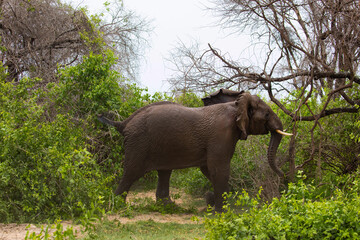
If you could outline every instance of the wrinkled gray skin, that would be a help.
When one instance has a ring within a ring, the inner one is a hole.
[[[124,137],[125,156],[124,163],[124,173],[115,193],[125,197],[132,184],[147,172],[157,169],[158,175],[158,184],[156,194],[157,200],[170,201],[169,190],[169,181],[172,170],[193,167],[200,167],[201,171],[212,183],[214,190],[215,211],[222,211],[223,200],[222,194],[228,191],[228,182],[230,170],[230,162],[238,139],[246,140],[248,135],[254,135],[272,133],[268,154],[270,165],[279,175],[283,176],[281,170],[276,167],[275,162],[276,151],[282,136],[274,132],[277,129],[282,130],[282,123],[278,117],[265,102],[259,98],[248,93],[241,93],[236,101],[221,103],[199,108],[188,108],[178,104],[167,102],[162,102],[151,104],[140,109],[127,119],[121,122],[112,121],[102,116],[97,117],[102,122],[114,126]]]

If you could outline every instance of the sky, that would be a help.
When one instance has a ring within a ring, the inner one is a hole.
[[[211,4],[209,0],[183,0],[179,1],[161,0],[122,0],[126,9],[132,10],[142,17],[152,21],[151,24],[154,29],[149,40],[150,46],[146,51],[139,70],[139,77],[138,81],[142,87],[147,87],[150,93],[159,92],[165,92],[169,91],[169,86],[166,81],[173,73],[170,68],[170,64],[166,60],[170,55],[170,51],[174,49],[180,41],[186,44],[196,41],[201,44],[201,49],[206,49],[208,42],[215,48],[221,49],[222,53],[229,52],[232,56],[240,55],[246,48],[249,44],[249,37],[232,34],[216,26],[217,19],[213,17],[210,11],[204,9]],[[87,6],[91,13],[97,13],[103,6],[104,0],[66,0],[75,7],[80,6],[82,7]]]

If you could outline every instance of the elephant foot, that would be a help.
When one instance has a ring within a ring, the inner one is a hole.
[[[213,192],[207,191],[209,192],[206,192],[204,196],[206,201],[206,204],[211,206],[212,207],[216,206],[215,205],[215,197],[214,192]]]

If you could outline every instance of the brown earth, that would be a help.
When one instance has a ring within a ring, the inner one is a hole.
[[[151,220],[157,222],[164,223],[169,222],[183,224],[192,224],[199,223],[191,220],[193,214],[163,214],[155,212],[153,213],[149,213],[136,215],[130,218],[117,215],[110,215],[106,216],[109,221],[118,221],[122,224],[133,223],[139,221],[144,221]],[[30,234],[34,232],[38,235],[40,233],[42,228],[45,230],[47,226],[46,224],[41,225],[27,224],[18,224],[14,223],[8,224],[4,224],[0,223],[0,240],[21,240],[25,239],[27,232]],[[151,199],[155,201],[155,195],[154,190],[150,191],[135,193],[130,192],[128,197],[128,201],[135,204],[141,200],[146,198]],[[195,200],[190,196],[184,193],[181,193],[177,190],[172,189],[172,195],[176,194],[181,197],[175,199],[175,204],[182,206],[188,204],[189,201]],[[80,233],[81,225],[74,225],[69,221],[63,221],[62,224],[64,230],[72,226],[74,230]],[[205,207],[205,202],[204,205],[198,208],[199,211],[204,211]],[[49,233],[53,233],[56,229],[49,227]]]

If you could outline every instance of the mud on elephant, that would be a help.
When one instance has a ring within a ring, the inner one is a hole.
[[[156,200],[170,201],[169,190],[169,181],[172,170],[191,167],[200,167],[201,171],[212,183],[214,190],[215,211],[221,212],[223,203],[223,193],[228,191],[228,183],[230,171],[230,161],[232,157],[238,140],[246,140],[249,135],[254,135],[272,133],[268,151],[268,160],[271,167],[281,178],[285,174],[276,166],[275,159],[277,149],[282,137],[283,129],[281,121],[268,105],[258,97],[242,91],[234,101],[216,104],[198,108],[189,108],[178,104],[167,102],[154,103],[139,109],[124,121],[119,122],[110,120],[102,116],[98,116],[99,121],[114,126],[124,137],[125,158],[124,163],[124,172],[120,182],[115,192],[118,195],[126,195],[132,184],[147,172],[157,169],[158,175],[158,184],[156,192]]]

